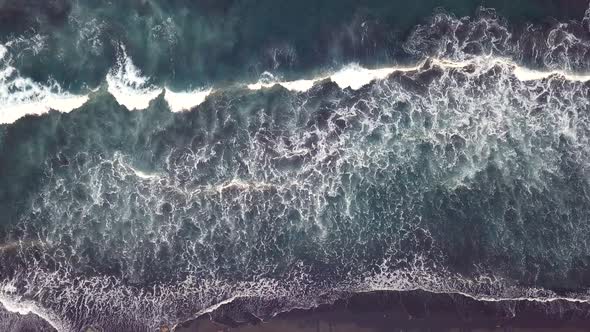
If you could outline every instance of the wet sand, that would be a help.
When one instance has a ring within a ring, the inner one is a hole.
[[[396,331],[562,331],[590,331],[590,304],[557,301],[546,303],[527,301],[481,302],[456,294],[435,294],[419,291],[411,292],[376,292],[354,295],[348,299],[338,301],[333,305],[325,305],[309,310],[294,310],[263,321],[243,313],[236,313],[235,307],[239,307],[239,303],[233,305],[234,308],[222,307],[218,311],[176,328],[177,332],[224,332],[228,331],[257,332],[283,331],[288,332],[315,332],[350,331],[373,332]]]

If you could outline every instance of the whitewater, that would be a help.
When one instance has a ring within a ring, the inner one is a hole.
[[[224,89],[244,87],[254,91],[278,85],[288,90],[296,92],[305,92],[311,89],[316,83],[329,80],[335,83],[342,89],[348,88],[357,90],[377,80],[382,80],[395,73],[413,72],[418,71],[427,63],[446,69],[454,69],[476,66],[480,68],[501,67],[520,81],[544,80],[552,78],[583,82],[590,80],[590,74],[571,73],[561,70],[536,70],[520,66],[509,59],[486,56],[458,62],[442,59],[426,59],[413,66],[396,66],[373,69],[364,68],[357,64],[350,64],[333,73],[312,78],[292,81],[282,81],[277,79],[270,73],[264,73],[261,80],[255,83],[237,83]],[[79,108],[89,101],[91,93],[83,95],[76,95],[66,92],[55,82],[50,86],[43,85],[26,78],[19,77],[14,68],[6,66],[0,77],[2,86],[1,102],[3,106],[0,110],[0,123],[9,124],[27,115],[41,115],[52,110],[67,113]],[[204,102],[209,95],[224,90],[205,87],[189,91],[174,92],[168,88],[159,88],[149,84],[149,78],[141,76],[141,71],[133,65],[133,61],[124,52],[121,63],[107,75],[105,80],[108,92],[123,106],[132,111],[146,109],[152,101],[162,94],[169,106],[172,113],[191,110]],[[7,50],[0,48],[0,55],[6,56]],[[11,75],[18,78],[8,80]],[[100,87],[94,89],[95,94]]]
[[[280,70],[263,72],[258,78],[174,89],[143,73],[121,42],[117,44],[116,62],[99,85],[69,90],[62,81],[39,82],[20,73],[11,41],[0,46],[1,202],[6,209],[7,239],[0,247],[0,257],[9,262],[0,269],[0,302],[6,310],[23,315],[34,313],[60,331],[75,331],[90,327],[115,330],[144,331],[165,325],[174,326],[242,300],[239,310],[265,319],[295,308],[311,308],[364,292],[422,290],[433,293],[460,294],[479,301],[590,304],[590,292],[583,271],[588,248],[590,205],[590,75],[586,61],[590,55],[590,9],[579,22],[557,23],[545,30],[531,26],[519,37],[491,10],[482,9],[476,18],[460,18],[438,12],[427,23],[415,27],[402,47],[412,60],[372,66],[350,63],[286,78]],[[164,34],[164,26],[151,32]]]

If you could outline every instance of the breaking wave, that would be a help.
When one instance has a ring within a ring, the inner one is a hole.
[[[581,23],[557,23],[548,33],[540,27],[530,25],[515,36],[493,10],[480,9],[477,21],[471,21],[467,18],[455,19],[444,13],[435,14],[430,24],[416,28],[404,46],[405,51],[419,59],[417,64],[409,66],[393,66],[374,69],[364,68],[357,64],[350,64],[337,71],[316,77],[283,82],[270,72],[264,72],[259,82],[247,84],[234,83],[236,87],[245,86],[252,91],[279,85],[291,91],[304,92],[312,88],[314,84],[329,79],[342,88],[357,90],[375,80],[381,80],[395,72],[415,71],[422,67],[425,61],[434,61],[439,66],[451,68],[490,63],[508,67],[519,80],[542,80],[556,75],[567,80],[587,82],[590,78],[588,70],[590,42],[578,35],[588,29],[588,10]],[[0,84],[2,88],[2,123],[11,123],[26,115],[46,113],[50,110],[69,112],[82,106],[89,100],[88,94],[77,95],[66,92],[56,81],[50,81],[45,86],[30,79],[21,77],[16,69],[10,65],[10,53],[6,45],[0,45],[0,60],[3,65]],[[107,90],[120,104],[130,110],[142,110],[147,108],[162,92],[172,112],[194,109],[217,89],[207,88],[175,92],[167,88],[160,88],[150,83],[150,78],[144,77],[127,54],[125,46],[120,45],[116,66],[110,70],[105,79]],[[41,38],[36,36],[35,42],[41,44],[34,47],[42,48]]]
[[[106,89],[117,103],[134,112],[110,111],[117,120],[104,128],[86,121],[104,96],[75,96],[64,92],[56,82],[46,86],[21,78],[10,64],[9,47],[0,48],[3,64],[1,77],[4,124],[24,115],[82,108],[61,118],[65,129],[54,129],[62,141],[50,157],[40,159],[39,186],[28,198],[26,210],[18,215],[18,240],[0,253],[12,266],[1,269],[0,301],[10,310],[12,303],[35,303],[30,309],[13,311],[34,312],[61,330],[77,330],[90,326],[106,330],[144,330],[193,318],[238,298],[249,298],[242,309],[259,317],[270,317],[282,311],[328,303],[356,292],[383,290],[461,293],[482,301],[524,300],[589,302],[588,253],[590,202],[590,109],[588,12],[580,22],[559,23],[548,29],[531,25],[516,33],[491,10],[481,9],[475,18],[458,18],[437,12],[429,23],[415,28],[403,47],[416,58],[415,65],[367,69],[355,64],[309,79],[282,81],[279,74],[265,73],[257,83],[174,92],[151,83],[121,48],[117,66],[106,76]],[[74,128],[80,125],[102,141],[84,140]],[[162,114],[157,99],[162,95],[169,113]],[[199,112],[178,112],[199,106]],[[67,99],[67,107],[52,100]],[[50,115],[35,120],[41,125]]]
[[[0,45],[0,124],[11,123],[26,115],[45,113],[52,109],[62,112],[69,112],[82,106],[88,100],[87,96],[71,94],[63,91],[60,85],[56,82],[49,82],[45,85],[34,82],[32,79],[21,77],[18,72],[11,64],[11,59],[9,51],[10,45]]]

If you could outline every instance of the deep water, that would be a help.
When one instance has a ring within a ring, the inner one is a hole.
[[[100,84],[109,70],[115,65],[120,44],[124,44],[133,60],[145,74],[159,84],[168,84],[180,89],[222,82],[258,78],[264,71],[271,70],[287,75],[300,76],[302,71],[312,71],[325,67],[339,68],[350,61],[363,64],[391,63],[408,60],[401,47],[408,33],[439,9],[443,9],[459,17],[472,15],[482,4],[496,9],[500,15],[516,26],[532,22],[545,25],[555,19],[564,22],[574,19],[580,20],[588,4],[583,0],[561,1],[488,1],[484,3],[467,0],[423,0],[414,2],[371,0],[359,4],[352,0],[305,1],[176,0],[170,1],[128,0],[117,3],[92,0],[76,0],[26,1],[4,0],[0,5],[0,42],[19,40],[13,47],[18,56],[15,62],[24,75],[42,81],[52,78],[70,89],[80,89],[86,85],[93,88]]]
[[[0,327],[21,331],[31,327],[75,331],[88,327],[106,331],[145,331],[190,320],[239,298],[240,311],[259,317],[330,303],[358,293],[384,290],[459,293],[478,301],[586,303],[590,300],[590,76],[590,11],[585,1],[416,1],[412,3],[388,1],[216,1],[0,1],[0,302],[8,311],[31,312],[41,317],[0,314]]]

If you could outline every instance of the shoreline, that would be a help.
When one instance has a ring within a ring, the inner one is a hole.
[[[273,331],[302,332],[362,331],[367,332],[420,330],[444,330],[513,331],[524,331],[543,329],[554,331],[587,331],[590,324],[590,302],[573,302],[566,299],[559,299],[549,302],[542,302],[528,299],[492,301],[478,300],[468,296],[456,293],[435,293],[422,290],[402,291],[379,290],[352,294],[331,304],[324,304],[308,309],[297,308],[277,314],[270,318],[258,317],[241,309],[253,298],[237,298],[230,302],[221,304],[217,308],[194,319],[179,324],[175,327],[162,326],[159,332],[226,332],[230,331],[247,332],[269,332]],[[0,316],[4,316],[4,322],[10,327],[25,328],[34,328],[40,331],[61,331],[34,312],[20,313],[1,307]]]
[[[259,332],[272,331],[382,331],[416,329],[478,329],[489,330],[550,328],[554,330],[571,331],[585,331],[590,323],[590,303],[574,302],[563,300],[556,300],[552,302],[542,302],[527,300],[509,300],[493,302],[477,300],[460,294],[432,293],[421,290],[409,291],[376,291],[354,294],[345,299],[338,300],[332,304],[323,304],[313,309],[295,309],[281,313],[269,319],[262,319],[238,309],[246,299],[238,299],[234,302],[223,305],[213,312],[202,315],[194,320],[179,325],[173,330],[179,332],[226,331]]]

